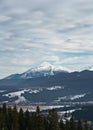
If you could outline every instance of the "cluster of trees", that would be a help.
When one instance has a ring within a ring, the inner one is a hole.
[[[57,113],[54,109],[50,110],[48,114],[42,114],[40,111],[39,107],[37,106],[36,112],[31,113],[27,110],[26,112],[23,112],[22,107],[18,113],[16,106],[12,107],[14,108],[8,107],[6,107],[6,103],[5,105],[4,103],[2,107],[0,107],[0,130],[89,130],[93,128],[89,128],[88,124],[87,122],[83,123],[85,122],[82,123],[80,120],[76,123],[73,117],[69,120],[71,121],[67,121],[64,123],[61,119],[60,121]]]

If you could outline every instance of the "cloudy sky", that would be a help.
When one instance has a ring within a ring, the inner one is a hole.
[[[25,71],[31,68],[31,67],[35,67],[43,63],[44,62],[48,62],[56,66],[60,65],[69,69],[72,71],[75,70],[81,70],[93,66],[93,0],[17,0],[0,0],[0,78],[1,78],[13,73],[20,73]]]

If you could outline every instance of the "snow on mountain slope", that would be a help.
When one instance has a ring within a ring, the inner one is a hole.
[[[29,69],[29,70],[21,74],[14,74],[7,77],[5,78],[8,79],[25,79],[34,78],[46,76],[52,76],[60,72],[68,73],[66,72],[68,72],[67,69],[61,66],[57,66],[57,67],[47,62],[42,63],[39,67]]]
[[[67,69],[62,67],[63,66],[57,66],[57,67],[47,62],[42,63],[39,67],[29,69],[27,72],[24,73],[38,72],[45,71],[51,71],[52,74],[53,72],[54,71],[62,71],[67,72]]]
[[[50,75],[54,75],[53,71],[54,67],[54,66],[49,63],[45,63],[41,64],[39,67],[35,68],[32,68],[22,74],[21,78],[29,78],[38,77]]]

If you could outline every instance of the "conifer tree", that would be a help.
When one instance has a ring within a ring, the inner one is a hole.
[[[3,116],[2,109],[0,109],[0,130],[3,130],[3,126],[4,122]]]
[[[65,129],[65,130],[69,130],[70,129],[70,125],[69,121],[66,120]]]
[[[54,110],[56,109],[53,109],[49,111],[48,119],[49,121],[49,130],[59,130],[58,117],[58,115],[56,111]]]
[[[86,120],[84,123],[84,129],[87,130],[89,129],[88,122]]]
[[[65,130],[65,125],[63,121],[64,120],[60,120],[60,125],[59,123],[60,129],[61,130]]]
[[[30,114],[28,110],[26,110],[25,114],[25,118],[26,130],[31,130],[31,125],[30,118]]]
[[[4,103],[2,109],[3,109],[3,113],[6,113],[7,109],[6,107],[6,103]]]
[[[30,121],[31,123],[31,130],[37,130],[36,125],[36,113],[33,112],[31,115]]]
[[[77,126],[77,130],[83,130],[82,123],[80,119],[79,118]]]
[[[39,115],[40,113],[40,107],[38,105],[36,108],[36,114]]]
[[[91,127],[86,120],[84,123],[84,121],[78,120],[78,121],[76,124],[74,119],[73,116],[69,122],[67,119],[66,123],[62,123],[64,122],[61,120],[59,122],[58,118],[59,120],[57,112],[53,109],[54,110],[50,110],[48,115],[42,115],[41,111],[40,110],[39,106],[37,107],[36,112],[32,113],[31,113],[27,110],[28,111],[24,112],[23,111],[21,108],[19,112],[18,113],[16,106],[13,107],[15,108],[8,107],[7,108],[5,103],[1,108],[0,106],[0,130],[93,130],[92,124]]]
[[[19,112],[19,130],[25,130],[25,126],[24,115],[22,108],[21,108]]]
[[[8,107],[6,121],[7,119],[6,126],[7,124],[7,129],[9,130],[13,130],[13,118],[12,111],[11,107]]]
[[[5,102],[2,107],[2,129],[8,130],[7,129],[6,123],[7,121],[7,108]]]
[[[16,105],[15,105],[12,111],[13,115],[13,130],[19,130],[18,118],[18,114],[17,110]]]
[[[75,122],[73,117],[71,117],[70,122],[70,126],[69,130],[75,130],[76,129],[75,126]]]
[[[38,129],[36,130],[45,130],[44,121],[42,114],[41,114],[39,106],[37,106],[36,111],[36,125]]]

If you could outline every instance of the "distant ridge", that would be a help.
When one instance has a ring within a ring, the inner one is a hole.
[[[45,62],[38,67],[29,69],[29,70],[21,74],[13,74],[5,78],[6,79],[27,79],[40,77],[51,76],[55,75],[62,72],[64,73],[68,73],[68,70],[65,68],[61,66],[56,67],[53,65],[47,62]]]

